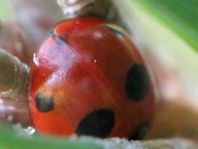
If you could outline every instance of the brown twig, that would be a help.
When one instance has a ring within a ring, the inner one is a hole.
[[[120,23],[116,8],[112,0],[74,0],[76,1],[70,0],[57,0],[57,2],[62,9],[64,14],[66,18],[70,18],[82,16],[95,16],[99,17],[104,18],[109,21],[114,21],[112,22]]]
[[[28,66],[22,63],[15,57],[5,51],[0,49],[0,119],[2,119],[10,121],[15,121],[23,123],[28,123],[29,121],[29,116],[27,106],[27,98],[28,92],[29,78],[30,72]]]

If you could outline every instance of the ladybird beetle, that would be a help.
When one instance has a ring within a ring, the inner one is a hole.
[[[153,88],[151,83],[145,63],[140,53],[123,30],[118,26],[109,23],[101,19],[88,17],[83,17],[66,20],[60,23],[56,26],[48,39],[44,42],[39,50],[34,57],[34,64],[31,83],[30,94],[30,111],[33,123],[36,129],[41,132],[49,134],[62,135],[69,135],[73,134],[82,135],[87,135],[104,138],[107,137],[125,137],[133,139],[141,139],[144,135],[152,119],[155,104]]]

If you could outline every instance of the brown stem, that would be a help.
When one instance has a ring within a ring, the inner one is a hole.
[[[25,123],[29,122],[29,119],[27,105],[28,85],[30,73],[29,69],[26,65],[22,63],[15,57],[5,51],[0,49],[0,119],[8,120],[11,121],[15,121],[23,123]]]
[[[96,16],[104,18],[111,21],[117,22],[118,20],[118,15],[116,9],[112,0],[75,0],[77,1],[69,0],[57,0],[57,2],[60,6],[62,8],[64,15],[65,13],[66,18],[71,18],[81,16]]]

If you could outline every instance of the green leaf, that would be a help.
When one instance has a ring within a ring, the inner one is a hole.
[[[141,6],[144,7],[146,11],[155,17],[156,17],[164,23],[168,25],[166,26],[170,28],[174,31],[197,51],[198,51],[198,1],[196,0],[136,0],[135,2]]]
[[[59,138],[43,136],[38,136],[28,137],[15,132],[7,128],[1,127],[0,130],[0,149],[42,149],[102,149],[102,147],[96,144],[87,142],[83,142],[75,141],[70,139],[64,138]]]

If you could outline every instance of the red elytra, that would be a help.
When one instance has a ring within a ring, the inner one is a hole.
[[[82,135],[89,135],[99,137],[125,137],[135,139],[139,139],[143,137],[154,113],[155,101],[153,87],[148,75],[147,69],[144,61],[140,53],[131,41],[129,37],[118,26],[108,23],[101,19],[88,17],[68,20],[62,22],[55,27],[51,36],[44,42],[34,58],[34,66],[32,76],[30,92],[30,101],[29,103],[32,120],[35,127],[38,131],[50,134],[61,135],[69,135],[73,134]]]

